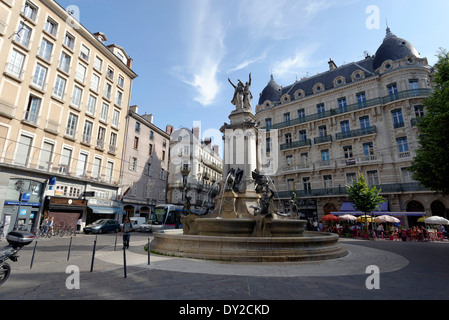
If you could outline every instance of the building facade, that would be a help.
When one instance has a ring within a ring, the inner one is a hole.
[[[105,44],[106,36],[102,33],[92,33],[76,21],[72,15],[53,0],[0,0],[0,63],[2,76],[0,80],[0,211],[5,213],[1,219],[15,221],[18,214],[20,224],[24,224],[30,230],[43,215],[54,216],[57,224],[72,224],[81,216],[85,224],[105,215],[109,216],[121,212],[118,200],[124,140],[124,128],[131,94],[132,82],[137,76],[132,70],[132,60],[120,46]]]
[[[125,154],[123,170],[123,190],[125,190],[122,199],[122,207],[126,212],[128,217],[141,217],[150,218],[155,206],[159,204],[165,204],[167,201],[167,182],[169,163],[169,152],[170,134],[172,131],[172,127],[167,125],[165,132],[153,124],[153,115],[138,115],[138,106],[131,106],[128,114]]]
[[[210,138],[201,139],[199,128],[188,129],[183,128],[177,130],[172,133],[170,143],[170,156],[168,186],[168,200],[170,204],[184,205],[189,197],[192,210],[204,212],[207,208],[212,209],[214,205],[214,199],[218,192],[223,173],[223,161],[219,154],[219,146],[213,145]]]
[[[405,212],[403,223],[414,224],[417,218],[412,212],[424,212],[428,215],[448,216],[449,199],[428,190],[412,179],[411,173],[407,171],[418,147],[418,131],[416,124],[424,113],[423,100],[431,94],[433,69],[409,42],[396,36],[387,28],[387,35],[374,56],[366,55],[365,59],[338,67],[333,61],[329,61],[329,70],[312,77],[302,79],[289,86],[281,87],[272,78],[261,94],[256,113],[259,131],[266,134],[266,145],[262,147],[263,151],[278,162],[277,172],[273,178],[286,209],[293,190],[302,200],[301,210],[310,219],[317,220],[325,214],[339,211],[347,200],[346,186],[351,184],[362,172],[369,184],[380,186],[390,212]]]

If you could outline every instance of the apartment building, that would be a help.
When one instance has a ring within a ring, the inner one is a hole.
[[[0,102],[0,212],[6,213],[1,218],[12,222],[26,225],[29,229],[44,215],[54,216],[57,224],[73,223],[80,215],[85,223],[104,216],[113,217],[122,212],[117,198],[121,192],[119,188],[124,140],[124,128],[131,94],[132,82],[137,76],[132,70],[132,60],[121,46],[106,44],[107,38],[102,32],[92,33],[74,19],[71,13],[52,0],[0,0]]]
[[[122,199],[122,206],[128,217],[141,217],[150,218],[156,205],[167,203],[167,182],[169,162],[170,135],[174,127],[167,125],[165,131],[154,125],[153,120],[154,118],[152,114],[138,115],[138,106],[131,106],[128,114],[124,164],[123,169],[123,187],[124,193]]]
[[[212,209],[214,206],[214,199],[218,192],[223,173],[223,161],[219,154],[219,149],[218,145],[212,145],[212,138],[201,139],[200,132],[200,128],[195,127],[191,130],[186,128],[176,130],[172,133],[170,143],[170,152],[169,173],[167,195],[169,203],[181,205],[184,205],[188,196],[190,200],[192,211],[203,212],[207,209]]]
[[[449,199],[429,191],[413,180],[408,168],[415,155],[419,134],[416,124],[424,113],[423,100],[431,94],[432,67],[428,65],[427,59],[421,56],[411,43],[398,37],[388,29],[386,37],[374,56],[366,55],[365,59],[339,66],[333,61],[329,60],[329,70],[314,76],[306,78],[284,87],[277,84],[273,77],[261,94],[256,113],[260,133],[266,133],[264,152],[269,157],[275,157],[279,164],[274,180],[286,211],[292,190],[302,199],[301,211],[307,214],[308,218],[316,220],[325,214],[339,211],[348,205],[346,187],[362,172],[370,184],[380,186],[389,212],[403,213],[405,223],[413,224],[417,218],[412,212],[424,212],[428,215],[448,215]]]

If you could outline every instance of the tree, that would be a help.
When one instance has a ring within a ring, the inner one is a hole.
[[[371,215],[373,221],[373,212],[379,209],[381,204],[385,202],[385,200],[381,195],[380,197],[381,190],[374,186],[369,186],[367,183],[365,178],[362,173],[359,173],[359,178],[355,181],[351,185],[347,186],[348,198],[354,205],[356,210],[363,212],[366,215]],[[368,224],[366,224],[366,229],[368,232]]]
[[[419,144],[414,161],[409,169],[412,173],[414,179],[418,181],[424,186],[434,191],[449,195],[449,184],[447,180],[449,176],[449,75],[449,53],[445,50],[441,49],[438,55],[439,60],[435,66],[434,85],[434,90],[430,97],[424,101],[425,111],[425,115],[420,118],[417,125],[420,131]]]

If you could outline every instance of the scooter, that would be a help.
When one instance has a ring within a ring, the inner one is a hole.
[[[11,272],[11,268],[9,264],[5,262],[9,259],[14,262],[17,262],[19,257],[17,254],[24,246],[31,244],[34,238],[34,235],[30,233],[21,231],[13,231],[8,234],[6,238],[10,246],[3,248],[5,249],[0,250],[0,286],[4,284],[8,279]]]

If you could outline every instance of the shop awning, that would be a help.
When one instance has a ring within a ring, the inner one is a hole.
[[[122,208],[118,207],[110,207],[94,206],[90,206],[87,208],[90,208],[92,210],[94,214],[112,214],[110,215],[117,214],[124,214],[126,213]]]
[[[345,213],[350,213],[352,214],[356,212],[357,211],[355,208],[354,204],[350,202],[343,202],[340,212]],[[381,204],[379,210],[378,210],[374,213],[382,213],[388,211],[388,202],[385,202]]]

